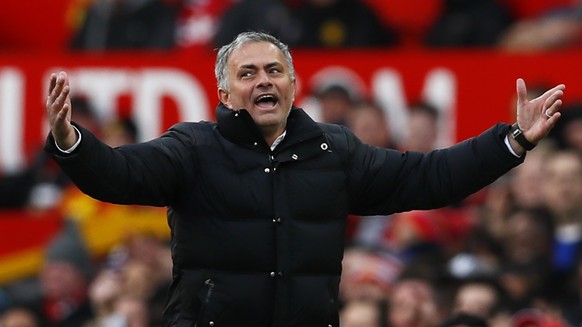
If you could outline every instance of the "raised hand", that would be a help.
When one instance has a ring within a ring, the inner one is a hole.
[[[561,115],[559,111],[562,104],[562,98],[564,94],[565,85],[561,84],[554,87],[535,99],[527,100],[527,89],[524,80],[520,78],[516,81],[517,97],[517,122],[520,128],[523,132],[524,137],[531,143],[536,144],[549,133],[559,119]]]
[[[57,74],[51,74],[48,92],[48,96],[45,105],[48,116],[50,129],[53,136],[60,148],[65,150],[71,148],[75,143],[77,139],[76,133],[71,123],[71,116],[72,108],[69,94],[70,90],[68,78],[66,72],[60,72]]]

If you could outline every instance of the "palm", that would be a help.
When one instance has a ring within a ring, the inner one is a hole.
[[[51,75],[49,87],[49,94],[46,101],[45,106],[47,110],[50,128],[53,135],[58,144],[64,145],[68,147],[72,145],[70,142],[72,136],[74,139],[74,133],[71,121],[71,102],[69,94],[69,89],[68,80],[66,75],[63,71],[58,77],[54,74]]]
[[[527,99],[527,91],[525,83],[522,79],[518,79],[516,87],[517,89],[517,123],[524,133],[524,136],[531,142],[535,144],[549,133],[561,115],[559,111],[562,103],[561,99],[565,86],[561,84],[547,91],[537,98],[530,100]],[[547,117],[546,112],[551,116]]]

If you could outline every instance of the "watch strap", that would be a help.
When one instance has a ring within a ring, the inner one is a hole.
[[[533,149],[536,145],[527,140],[524,135],[522,130],[520,129],[518,124],[514,123],[511,127],[511,134],[515,141],[526,150],[529,151]]]

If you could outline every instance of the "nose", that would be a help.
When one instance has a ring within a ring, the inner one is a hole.
[[[269,75],[266,71],[260,71],[259,74],[258,78],[258,82],[257,86],[259,87],[263,87],[272,85],[272,81],[270,76]]]

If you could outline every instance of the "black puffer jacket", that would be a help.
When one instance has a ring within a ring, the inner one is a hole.
[[[217,109],[218,123],[180,123],[159,138],[143,144],[110,149],[81,127],[82,142],[72,155],[60,155],[49,135],[46,149],[80,188],[93,197],[114,203],[168,206],[168,218],[172,233],[172,252],[174,264],[174,278],[165,315],[167,326],[338,326],[337,301],[343,251],[346,217],[349,213],[371,215],[442,206],[463,198],[494,180],[522,161],[511,154],[502,142],[510,126],[500,124],[479,136],[448,149],[429,153],[404,153],[364,145],[345,127],[315,123],[301,109],[295,108],[290,112],[285,139],[271,152],[246,110],[231,111],[220,105]]]

